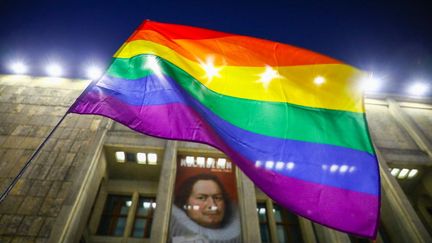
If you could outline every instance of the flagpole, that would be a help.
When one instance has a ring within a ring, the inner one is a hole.
[[[48,135],[36,149],[28,160],[8,186],[5,191],[1,194],[0,199],[0,203],[4,202],[3,201],[8,195],[13,188],[29,166],[32,161],[40,151],[52,135],[55,132],[62,122],[70,112],[76,105],[78,100],[96,83],[96,80],[92,80],[89,84],[78,97],[75,101],[68,109],[65,113],[53,128]]]
[[[2,194],[0,198],[0,203],[5,199],[16,184],[18,181],[22,176],[32,161],[40,151],[45,144],[52,135],[54,133],[61,123],[66,117],[69,112],[69,108],[68,110],[61,118],[50,132],[48,135],[32,154],[25,164],[21,169],[17,175],[11,182],[6,189]]]

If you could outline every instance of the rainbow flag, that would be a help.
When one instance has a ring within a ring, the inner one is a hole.
[[[226,153],[255,184],[275,201],[297,214],[329,227],[360,236],[372,238],[376,237],[380,200],[380,183],[377,159],[370,138],[365,117],[362,93],[359,88],[362,72],[337,60],[303,49],[280,43],[239,35],[180,25],[145,21],[115,54],[112,63],[102,78],[91,84],[70,109],[70,112],[82,114],[96,114],[111,118],[141,133],[161,138],[198,142],[210,145]]]

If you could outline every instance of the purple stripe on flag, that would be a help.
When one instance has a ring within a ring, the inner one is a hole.
[[[304,217],[318,222],[323,225],[366,237],[375,237],[376,233],[376,221],[379,210],[379,196],[373,195],[348,190],[306,181],[284,176],[264,169],[258,171],[247,162],[241,168],[243,172],[249,176],[252,181],[256,184],[270,197],[278,203]],[[241,159],[238,155],[233,154],[232,156]]]

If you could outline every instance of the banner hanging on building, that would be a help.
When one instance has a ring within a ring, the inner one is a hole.
[[[238,210],[237,190],[235,172],[235,166],[225,158],[216,157],[188,156],[180,156],[177,165],[177,171],[172,210],[172,214],[170,222],[170,242],[174,243],[197,242],[241,242],[241,235],[240,218]]]
[[[362,72],[337,60],[303,49],[280,43],[249,37],[187,26],[145,21],[124,44],[115,55],[111,65],[103,77],[88,88],[70,109],[70,112],[85,114],[99,114],[113,119],[139,132],[156,137],[205,143],[221,150],[263,191],[279,204],[295,213],[319,223],[349,233],[372,238],[376,236],[379,213],[380,189],[377,159],[371,142],[366,122],[360,85]]]

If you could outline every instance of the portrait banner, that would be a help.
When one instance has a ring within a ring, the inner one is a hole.
[[[235,167],[233,163],[225,158],[221,157],[185,156],[179,156],[177,163],[177,170],[170,224],[170,242],[175,243],[210,243],[241,242],[241,232],[240,217],[238,209],[238,201],[235,171]]]

